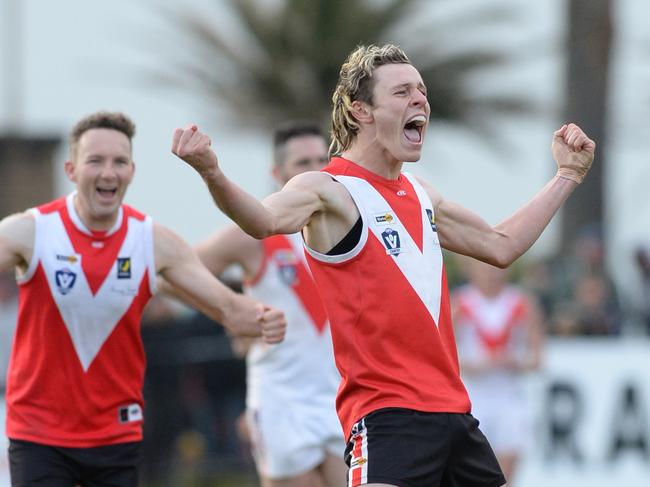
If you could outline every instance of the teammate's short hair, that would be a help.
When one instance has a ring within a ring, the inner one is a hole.
[[[314,121],[308,120],[295,120],[288,121],[278,126],[274,132],[273,137],[273,157],[275,166],[280,166],[284,164],[286,157],[286,151],[284,150],[288,141],[292,138],[311,135],[325,138],[319,124]]]
[[[352,102],[358,100],[373,105],[373,73],[377,67],[387,64],[412,64],[405,52],[398,46],[391,44],[386,44],[382,46],[370,45],[360,45],[350,54],[342,66],[339,75],[339,79],[332,98],[333,103],[331,141],[329,152],[330,157],[338,155],[349,148],[360,127],[352,114]]]
[[[116,112],[100,111],[91,114],[83,118],[76,123],[70,132],[69,137],[69,145],[71,157],[74,159],[79,141],[83,134],[90,129],[103,128],[116,130],[126,135],[130,142],[135,134],[135,124],[128,116],[121,112]]]

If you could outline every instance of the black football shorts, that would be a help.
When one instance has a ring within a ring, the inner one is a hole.
[[[370,483],[383,483],[401,487],[502,487],[506,482],[494,453],[487,440],[478,427],[479,422],[470,414],[444,413],[431,413],[399,408],[386,408],[372,412],[354,425],[345,452],[345,460],[348,466],[348,487],[354,487]]]
[[[138,471],[141,460],[141,442],[124,443],[90,448],[73,448],[57,447],[19,440],[10,440],[9,451],[9,462],[12,487],[73,487],[78,485],[84,487],[136,487],[138,483]]]

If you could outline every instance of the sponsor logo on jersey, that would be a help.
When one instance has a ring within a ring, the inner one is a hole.
[[[125,258],[117,258],[117,279],[131,279],[131,265],[130,256]]]
[[[432,228],[433,232],[437,232],[437,227],[435,221],[435,217],[432,209],[426,209],[427,216]]]
[[[142,410],[139,404],[134,403],[129,405],[119,407],[118,412],[118,421],[121,423],[126,423],[135,421],[139,421],[143,420]]]
[[[406,194],[407,194],[405,190],[398,190],[396,194],[401,197],[406,196]]]
[[[66,268],[55,271],[55,281],[57,288],[62,295],[68,294],[72,289],[75,283],[76,279],[76,274],[72,271]]]
[[[402,251],[399,233],[397,231],[390,228],[387,228],[381,235],[385,246],[387,250],[387,254],[397,257]]]
[[[394,215],[390,212],[382,212],[384,213],[379,213],[374,215],[374,220],[376,224],[383,225],[387,225],[392,223],[395,219]]]
[[[70,255],[70,256],[58,254],[57,253],[56,258],[57,260],[67,262],[73,264],[77,262],[78,261],[78,257],[74,255]]]

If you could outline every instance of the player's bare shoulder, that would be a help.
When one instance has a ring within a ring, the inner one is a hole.
[[[34,248],[35,232],[35,220],[34,215],[29,212],[23,212],[10,215],[0,221],[0,264],[4,270],[15,266],[24,267],[31,260]]]
[[[155,265],[157,273],[162,273],[170,266],[187,258],[187,254],[194,254],[189,246],[179,235],[169,228],[159,223],[154,221],[153,226],[153,237],[154,257]]]
[[[422,186],[425,190],[431,201],[435,209],[443,200],[442,196],[437,189],[436,189],[429,183],[421,177],[416,175],[415,178]]]
[[[330,175],[321,171],[307,171],[293,177],[293,178],[288,181],[283,189],[291,189],[311,191],[319,193],[319,194],[324,191],[328,191],[330,183],[334,181]]]
[[[0,232],[8,231],[10,229],[22,232],[31,232],[33,235],[35,224],[35,220],[34,215],[30,212],[26,211],[12,214],[7,216],[0,221]]]
[[[359,214],[354,201],[345,187],[333,178],[330,174],[320,171],[310,171],[298,175],[291,179],[284,188],[303,189],[315,193],[319,198],[323,204],[326,212],[344,214]]]

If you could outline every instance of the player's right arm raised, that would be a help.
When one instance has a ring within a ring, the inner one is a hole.
[[[271,195],[261,202],[247,193],[227,178],[219,167],[217,156],[211,147],[211,142],[208,136],[199,131],[195,124],[182,129],[176,129],[173,139],[172,152],[195,169],[205,181],[217,206],[246,232],[256,238],[264,238],[270,235],[281,233],[285,234],[298,232],[306,225],[314,214],[324,209],[324,200],[318,192],[319,183],[329,180],[329,176],[315,172],[305,173],[293,178],[281,191]]]

